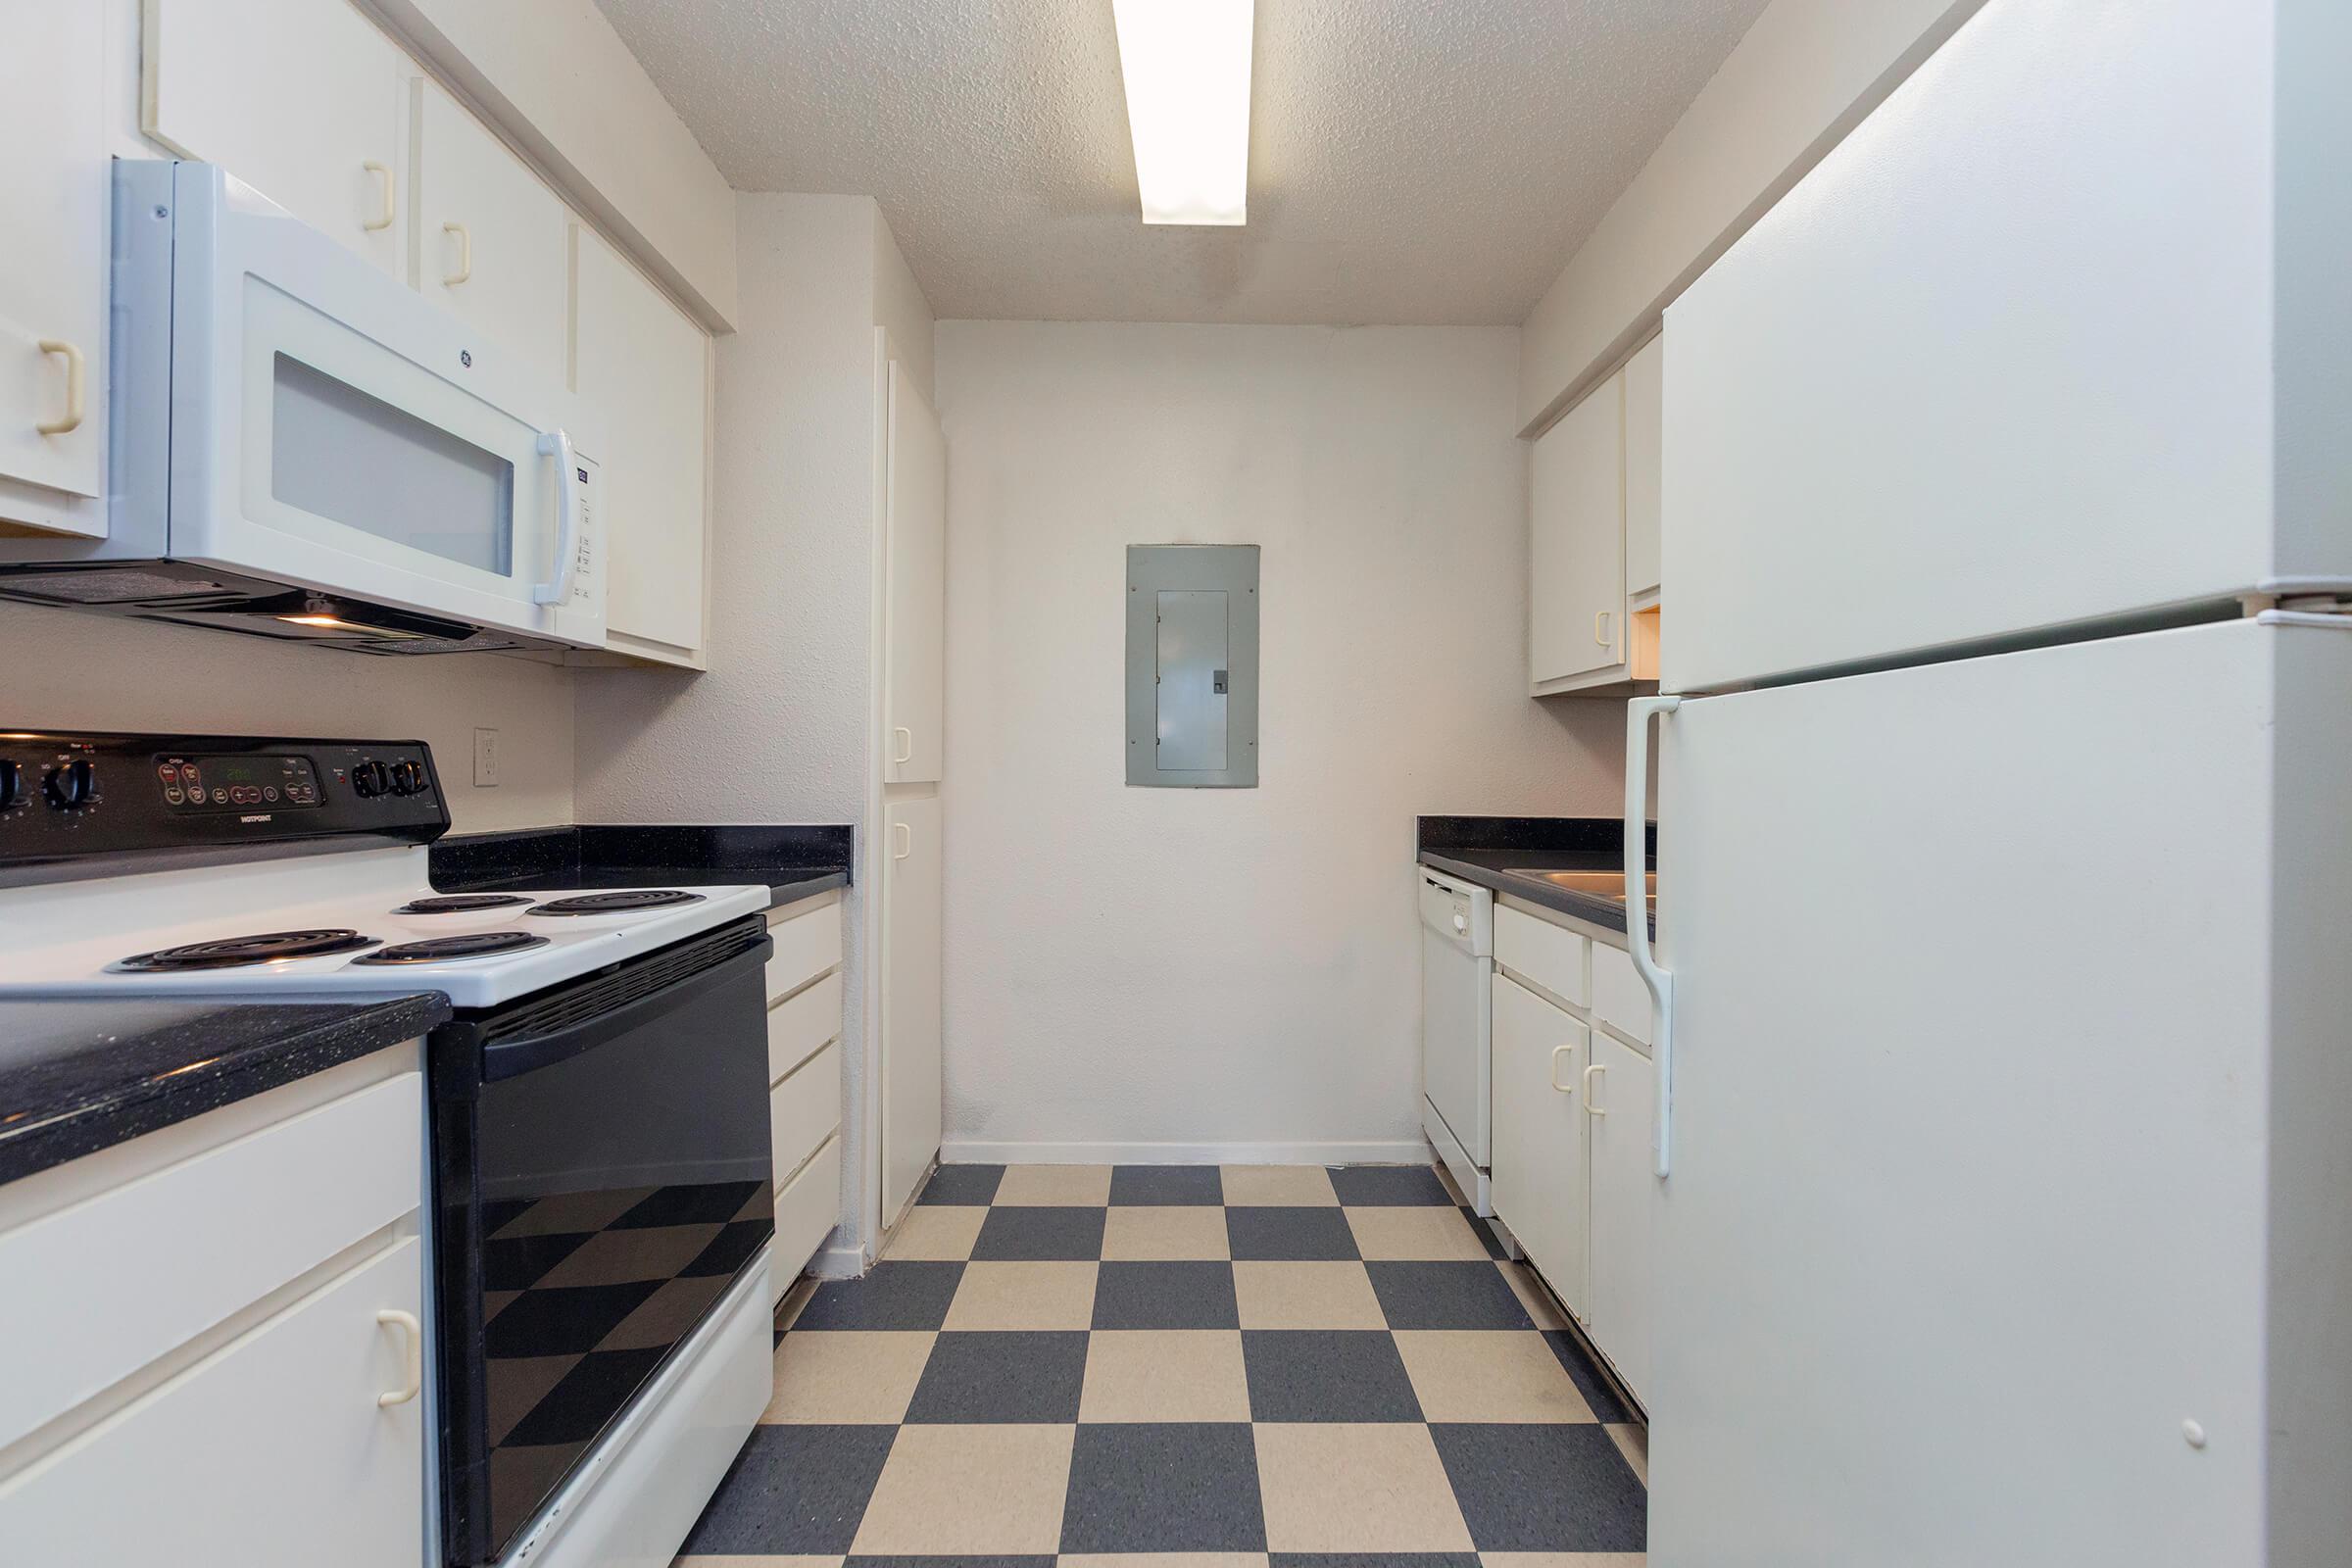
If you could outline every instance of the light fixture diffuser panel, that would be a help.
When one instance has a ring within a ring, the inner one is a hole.
[[[1246,222],[1253,0],[1112,0],[1144,220],[1145,223],[1237,226]]]

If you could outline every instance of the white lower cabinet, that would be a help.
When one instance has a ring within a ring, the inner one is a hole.
[[[775,1234],[770,1252],[771,1295],[779,1300],[839,1222],[843,1000],[841,904],[836,894],[769,911],[768,924],[775,951],[767,962],[769,1091],[772,1171],[775,1193]]]
[[[887,1221],[897,1218],[941,1147],[943,1127],[942,1042],[942,907],[941,803],[935,796],[895,800],[886,806],[887,855],[882,919],[883,986],[880,1068],[882,1100],[882,1211]]]
[[[1651,1350],[1652,1214],[1656,1186],[1652,1157],[1655,1077],[1650,1059],[1609,1035],[1595,1030],[1585,1092],[1591,1189],[1589,1243],[1590,1310],[1586,1320],[1589,1334],[1638,1397],[1646,1392]]]
[[[1497,974],[1493,981],[1494,1117],[1492,1162],[1493,1205],[1539,1272],[1581,1321],[1591,1315],[1588,1283],[1588,1134],[1579,1092],[1592,1038],[1586,1024],[1506,976]]]

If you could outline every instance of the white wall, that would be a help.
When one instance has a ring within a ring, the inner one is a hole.
[[[645,669],[583,671],[577,677],[578,819],[586,822],[846,822],[855,825],[861,864],[845,906],[844,1246],[864,1240],[867,1057],[864,1049],[870,968],[869,846],[876,774],[870,648],[876,589],[874,327],[879,322],[930,360],[930,315],[870,197],[749,194],[738,197],[739,277],[738,332],[715,340],[715,463],[709,672]]]
[[[1647,335],[1665,307],[1984,2],[1981,0],[1773,0],[1525,319],[1516,425],[1532,431],[1557,416]]]
[[[1516,333],[1509,328],[1331,328],[954,321],[936,333],[939,404],[950,442],[946,1045],[950,1157],[1417,1157],[1418,943],[1411,868],[1413,816],[1420,812],[1616,813],[1623,707],[1525,698],[1525,452],[1515,435]],[[1262,547],[1261,787],[1248,791],[1131,790],[1123,782],[1124,546],[1156,542],[1252,542]]]
[[[8,671],[0,727],[156,731],[424,740],[432,749],[445,785],[456,833],[495,831],[564,823],[572,819],[573,714],[569,673],[560,667],[492,654],[377,658],[274,644],[246,636],[16,604],[0,604],[0,670]],[[472,728],[499,728],[501,784],[477,789],[471,783]]]

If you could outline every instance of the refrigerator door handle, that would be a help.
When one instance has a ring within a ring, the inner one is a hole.
[[[1630,956],[1653,1002],[1652,1059],[1657,1080],[1653,1133],[1653,1168],[1659,1178],[1668,1176],[1670,1163],[1673,1054],[1672,973],[1655,962],[1645,910],[1647,863],[1648,727],[1652,715],[1672,714],[1681,705],[1681,697],[1637,698],[1629,703],[1625,808],[1625,859],[1627,923]]]

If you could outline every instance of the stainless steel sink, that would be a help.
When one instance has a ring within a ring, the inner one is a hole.
[[[1569,891],[1603,898],[1622,904],[1625,899],[1625,875],[1619,871],[1552,870],[1534,868],[1509,868],[1506,873],[1540,880]],[[1656,903],[1655,872],[1650,872],[1645,879],[1646,902],[1653,911]]]

